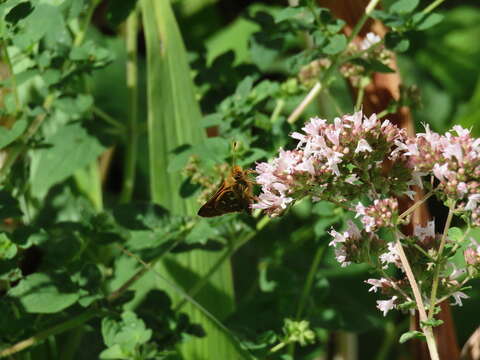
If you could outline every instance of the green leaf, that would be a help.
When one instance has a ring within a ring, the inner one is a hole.
[[[412,12],[418,6],[419,2],[419,0],[399,0],[390,6],[389,11],[393,13],[402,14],[406,14]]]
[[[338,34],[330,38],[328,43],[323,49],[324,54],[333,55],[337,54],[341,52],[346,48],[347,44],[347,40],[345,36],[346,35]]]
[[[5,233],[1,233],[0,236],[0,260],[2,261],[14,258],[17,253],[17,247],[8,237]]]
[[[422,326],[436,327],[441,325],[445,322],[443,320],[439,319],[430,319],[432,320],[422,321],[421,322]]]
[[[352,63],[363,66],[367,71],[377,72],[384,73],[394,73],[395,71],[380,61],[376,59],[369,59],[358,58],[351,60]]]
[[[142,13],[146,38],[147,54],[148,87],[147,92],[149,107],[148,121],[149,131],[149,141],[151,178],[150,182],[153,200],[176,214],[193,214],[197,206],[193,200],[184,200],[179,195],[182,179],[181,174],[167,171],[170,154],[179,146],[187,144],[191,145],[199,143],[206,137],[200,123],[201,115],[189,69],[185,48],[169,2],[161,1],[143,0],[142,5]]]
[[[289,6],[274,14],[275,23],[279,23],[283,21],[289,20],[299,20],[303,22],[309,23],[313,22],[314,18],[313,15],[309,9],[304,7],[297,7]]]
[[[184,199],[179,195],[182,179],[179,173],[166,171],[172,153],[180,146],[189,145],[194,146],[204,141],[205,135],[201,122],[201,115],[187,60],[187,55],[179,29],[169,1],[165,0],[141,0],[141,6],[146,43],[147,60],[148,132],[149,139],[150,179],[152,200],[168,209],[174,215],[194,215],[198,207],[194,198]],[[185,359],[203,358],[208,359],[234,359],[241,358],[244,352],[236,342],[193,304],[189,303],[181,309],[197,321],[208,334],[205,339],[190,341],[182,346],[182,354]],[[163,274],[181,287],[190,288],[192,276],[199,279],[205,276],[221,255],[202,252],[189,252],[188,254],[166,259],[157,266],[157,271]],[[222,319],[229,315],[233,309],[233,288],[229,261],[225,261],[218,267],[213,275],[209,278],[208,291],[204,289],[197,294],[199,303],[216,317]],[[181,298],[178,293],[171,292],[172,297],[178,302]]]
[[[217,126],[221,124],[223,120],[223,116],[221,114],[217,113],[213,113],[206,116],[202,119],[202,126],[205,127]]]
[[[425,336],[422,332],[416,331],[408,331],[410,332],[403,333],[400,338],[398,342],[402,344],[414,338],[425,338]]]
[[[145,324],[142,320],[138,318],[136,314],[130,311],[125,311],[122,315],[122,320],[118,321],[112,318],[104,318],[102,321],[102,333],[105,344],[109,347],[100,354],[100,359],[125,359],[138,358],[140,346],[148,342],[151,338],[152,334],[152,330],[146,328]]]
[[[51,137],[44,139],[52,147],[35,151],[32,162],[31,184],[33,192],[37,194],[43,194],[52,186],[64,180],[73,175],[75,171],[88,165],[97,159],[97,158],[105,149],[96,138],[91,135],[78,123],[74,123],[63,127]]]
[[[76,287],[70,282],[68,278],[61,276],[53,276],[42,273],[34,273],[21,280],[19,284],[11,289],[8,293],[9,296],[18,300],[26,312],[31,313],[57,313],[67,308],[75,303],[79,297]]]
[[[64,20],[59,6],[54,6],[50,4],[42,3],[37,3],[34,9],[29,16],[20,21],[17,25],[22,28],[13,39],[15,45],[19,46],[21,48],[27,48],[38,42],[43,38],[51,46],[58,43],[69,45],[71,44],[71,37]],[[48,18],[48,22],[44,20]]]
[[[0,149],[3,149],[14,141],[21,135],[23,134],[27,127],[27,121],[24,119],[20,119],[15,122],[10,130],[3,126],[0,127]]]
[[[416,26],[415,30],[423,31],[432,27],[440,23],[444,18],[444,16],[440,14],[433,13],[426,16],[422,13],[421,13],[413,15],[413,20]]]
[[[460,241],[463,237],[463,230],[457,227],[452,227],[448,229],[448,238],[456,242]]]

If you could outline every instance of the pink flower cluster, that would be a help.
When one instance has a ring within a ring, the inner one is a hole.
[[[464,258],[467,264],[472,266],[476,266],[479,267],[480,265],[480,245],[476,244],[464,250]]]
[[[368,194],[372,199],[379,198],[379,193],[395,196],[409,193],[412,180],[402,149],[407,146],[405,142],[407,138],[405,132],[386,120],[380,123],[375,114],[367,117],[361,111],[335,119],[332,125],[323,119],[313,118],[302,129],[304,133],[294,132],[290,136],[298,141],[296,149],[288,151],[281,149],[278,157],[267,163],[258,163],[256,169],[257,175],[256,182],[263,187],[257,203],[253,204],[252,208],[261,209],[271,216],[278,216],[294,201],[304,196],[311,195],[314,200],[328,200],[338,203],[344,203],[362,193]]]
[[[355,209],[357,214],[356,213],[356,217],[361,216],[361,221],[365,227],[365,231],[369,232],[373,232],[377,229],[381,227],[385,227],[394,225],[396,223],[394,221],[397,214],[398,208],[398,202],[395,198],[381,199],[375,199],[373,205],[366,207],[360,202],[358,204]]]
[[[398,143],[398,146],[405,150],[405,155],[409,156],[409,163],[413,170],[424,175],[433,175],[438,182],[437,196],[445,200],[449,198],[458,202],[456,210],[471,211],[471,218],[474,225],[480,226],[480,139],[472,138],[470,131],[459,126],[454,126],[452,130],[442,135],[432,132],[427,124],[425,133],[418,134],[416,138],[407,140],[406,144]]]

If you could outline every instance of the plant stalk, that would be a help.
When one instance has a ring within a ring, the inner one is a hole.
[[[430,304],[428,316],[428,320],[431,320],[433,318],[436,301],[439,280],[443,250],[445,245],[447,236],[451,223],[453,216],[453,211],[455,204],[453,201],[449,207],[449,211],[445,225],[440,244],[438,252],[435,263],[435,271],[433,280],[432,285],[432,289],[430,299]]]
[[[422,325],[422,322],[426,322],[428,319],[421,293],[408,260],[401,244],[400,239],[397,234],[396,244],[396,248],[408,279],[410,286],[412,289],[419,314],[420,320],[420,326],[425,336],[430,355],[432,360],[439,360],[439,356],[433,332],[431,327]]]
[[[137,47],[138,19],[138,15],[135,9],[127,19],[126,32],[126,39],[127,57],[126,72],[128,96],[129,102],[128,125],[128,130],[126,134],[127,139],[123,181],[121,197],[121,202],[128,202],[131,200],[135,182],[135,178],[138,144],[138,98]]]

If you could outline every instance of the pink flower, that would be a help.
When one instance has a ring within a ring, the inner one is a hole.
[[[330,232],[329,233],[333,238],[333,239],[329,244],[329,246],[334,246],[338,244],[338,243],[342,243],[346,241],[346,239],[348,236],[349,235],[347,231],[342,234],[338,232],[332,228]]]
[[[454,127],[453,125],[453,130],[455,130],[456,131],[458,136],[461,137],[466,137],[470,134],[470,130],[466,129],[459,125],[455,125]]]
[[[397,296],[393,296],[391,299],[387,300],[378,300],[377,303],[377,308],[381,311],[382,311],[384,316],[386,316],[388,312],[396,307],[395,302],[396,301],[398,297]]]
[[[367,291],[371,292],[373,292],[372,291],[376,293],[379,288],[380,290],[383,286],[391,284],[390,283],[390,281],[384,278],[380,278],[382,279],[369,279],[364,282],[373,286]]]
[[[382,264],[384,264],[383,269],[386,269],[388,266],[388,264],[393,264],[397,267],[403,270],[403,268],[398,252],[396,248],[395,243],[391,242],[387,244],[387,252],[384,253],[379,256],[379,258]]]
[[[474,210],[476,207],[477,209],[477,203],[480,202],[480,194],[473,194],[468,197],[468,201],[465,207],[465,210]]]
[[[463,306],[462,299],[466,299],[470,297],[464,293],[460,291],[456,291],[458,292],[455,292],[451,295],[454,299],[455,300],[454,303],[451,303],[452,306],[457,306],[455,305]]]
[[[372,149],[366,140],[362,139],[358,142],[358,144],[355,150],[355,153],[364,152],[366,151],[370,152],[374,151]]]

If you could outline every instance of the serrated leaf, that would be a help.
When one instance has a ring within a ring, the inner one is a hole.
[[[390,6],[389,11],[393,13],[402,14],[404,14],[412,12],[418,6],[419,2],[419,0],[399,0]]]
[[[403,344],[404,343],[414,338],[425,338],[425,336],[422,332],[416,331],[410,331],[401,335],[400,340],[399,338],[399,343]]]
[[[341,52],[346,48],[347,44],[347,40],[345,36],[346,35],[338,34],[330,38],[328,44],[322,49],[325,54],[333,55],[337,54]]]
[[[64,180],[73,175],[76,170],[84,167],[95,161],[98,157],[105,149],[95,137],[91,135],[78,123],[74,123],[63,127],[51,137],[44,139],[52,147],[45,149],[40,149],[35,151],[32,162],[34,170],[31,175],[31,181],[32,191],[37,194],[43,194],[53,185]]]
[[[55,277],[42,273],[34,273],[22,279],[18,285],[14,287],[8,292],[8,296],[17,299],[27,313],[57,313],[67,308],[75,303],[79,297],[76,287],[71,283],[67,277],[59,276]]]

